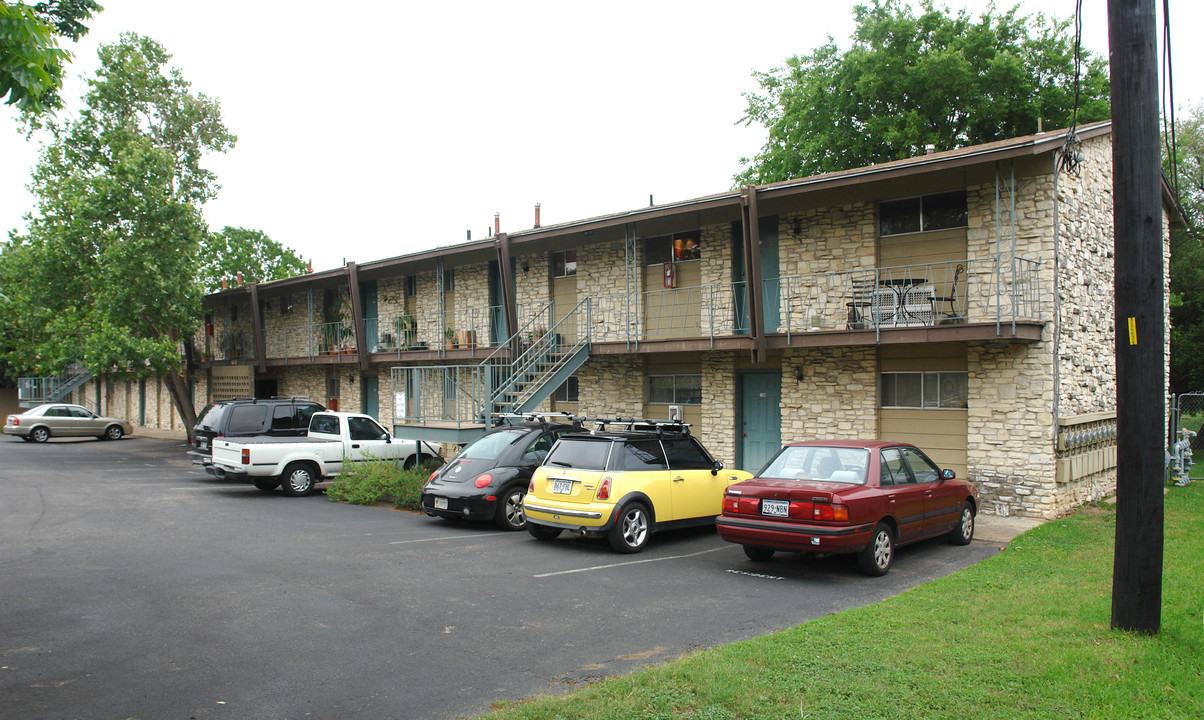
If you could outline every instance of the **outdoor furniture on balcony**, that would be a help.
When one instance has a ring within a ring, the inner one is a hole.
[[[883,286],[874,291],[872,310],[872,316],[875,324],[881,327],[906,327],[932,325],[935,319],[935,287],[924,278],[906,277],[879,279],[879,285]]]
[[[934,297],[934,302],[938,305],[944,304],[948,306],[938,323],[942,324],[966,323],[966,319],[958,309],[957,298],[957,285],[960,278],[966,269],[964,264],[958,263],[952,281],[948,286],[947,295]]]

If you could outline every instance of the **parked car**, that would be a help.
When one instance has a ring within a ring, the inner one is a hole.
[[[414,457],[419,453],[435,456],[439,450],[428,443],[398,439],[367,414],[323,411],[312,415],[306,438],[260,436],[235,440],[220,437],[214,441],[212,463],[206,467],[206,471],[218,478],[253,483],[259,490],[270,491],[279,486],[286,495],[299,497],[312,493],[317,483],[338,475],[347,463],[371,458],[393,460],[399,464],[412,465]]]
[[[821,554],[856,553],[860,569],[871,577],[888,573],[897,547],[944,534],[952,544],[965,545],[971,543],[979,502],[977,489],[971,483],[956,479],[953,470],[942,470],[921,451],[911,444],[882,441],[810,441],[790,444],[782,448],[753,479],[727,487],[717,528],[722,539],[743,545],[746,556],[755,561],[766,561],[778,550]]]
[[[421,495],[421,504],[426,514],[443,518],[493,522],[505,530],[523,530],[526,526],[522,503],[532,475],[559,438],[567,433],[582,430],[569,424],[549,422],[546,418],[541,422],[535,419],[494,428],[465,446],[448,464],[434,471],[428,480]]]
[[[192,449],[188,452],[193,463],[207,467],[211,464],[212,443],[215,437],[247,437],[262,436],[285,437],[302,437],[306,435],[312,415],[325,409],[322,405],[307,398],[308,397],[288,397],[256,398],[238,398],[216,401],[205,407],[199,415],[193,429]]]
[[[745,471],[724,471],[683,423],[629,423],[626,430],[597,430],[587,435],[563,435],[531,479],[523,506],[529,534],[540,540],[550,540],[567,530],[590,537],[606,537],[613,549],[626,553],[641,552],[653,533],[678,527],[712,524],[720,512],[726,486],[752,477]]]
[[[45,442],[52,437],[69,437],[92,436],[104,440],[118,440],[133,433],[133,425],[127,421],[117,418],[99,416],[83,406],[72,404],[51,403],[38,406],[23,413],[8,416],[4,429],[5,434],[14,435],[31,442]]]

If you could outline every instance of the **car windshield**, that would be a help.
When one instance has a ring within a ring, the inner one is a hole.
[[[202,412],[196,423],[196,427],[208,430],[216,430],[217,427],[228,405],[217,403],[210,403]]]
[[[824,446],[786,446],[756,476],[763,478],[865,485],[869,453],[867,449]]]
[[[508,448],[529,435],[529,431],[520,429],[515,429],[495,432],[483,436],[465,446],[458,456],[463,459],[496,459]]]
[[[597,470],[605,470],[611,444],[609,439],[597,440],[585,438],[578,438],[562,437],[545,460],[543,465],[549,465],[565,468],[573,468]]]

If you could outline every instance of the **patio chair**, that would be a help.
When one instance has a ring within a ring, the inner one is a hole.
[[[943,314],[940,324],[960,324],[966,322],[966,317],[959,312],[957,305],[957,292],[958,282],[961,276],[965,271],[965,264],[959,263],[956,267],[953,281],[947,286],[948,296],[937,296],[933,298],[934,304],[939,305],[943,303],[947,304],[948,308]]]
[[[851,330],[865,329],[870,326],[867,318],[868,310],[872,305],[877,286],[873,275],[853,276],[850,281],[850,299],[846,304],[848,312],[847,328]]]

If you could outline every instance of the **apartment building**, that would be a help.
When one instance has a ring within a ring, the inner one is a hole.
[[[821,438],[886,438],[915,442],[943,466],[978,484],[986,513],[1048,518],[1115,490],[1115,397],[1111,127],[1107,122],[1080,128],[1069,146],[1066,132],[1046,133],[545,227],[499,234],[488,239],[272,282],[234,288],[205,297],[206,324],[193,340],[197,404],[227,396],[306,395],[333,408],[368,412],[404,437],[464,443],[480,432],[491,413],[508,410],[563,410],[593,416],[683,417],[724,464],[754,471],[784,442]],[[1165,232],[1182,218],[1164,187]]]

